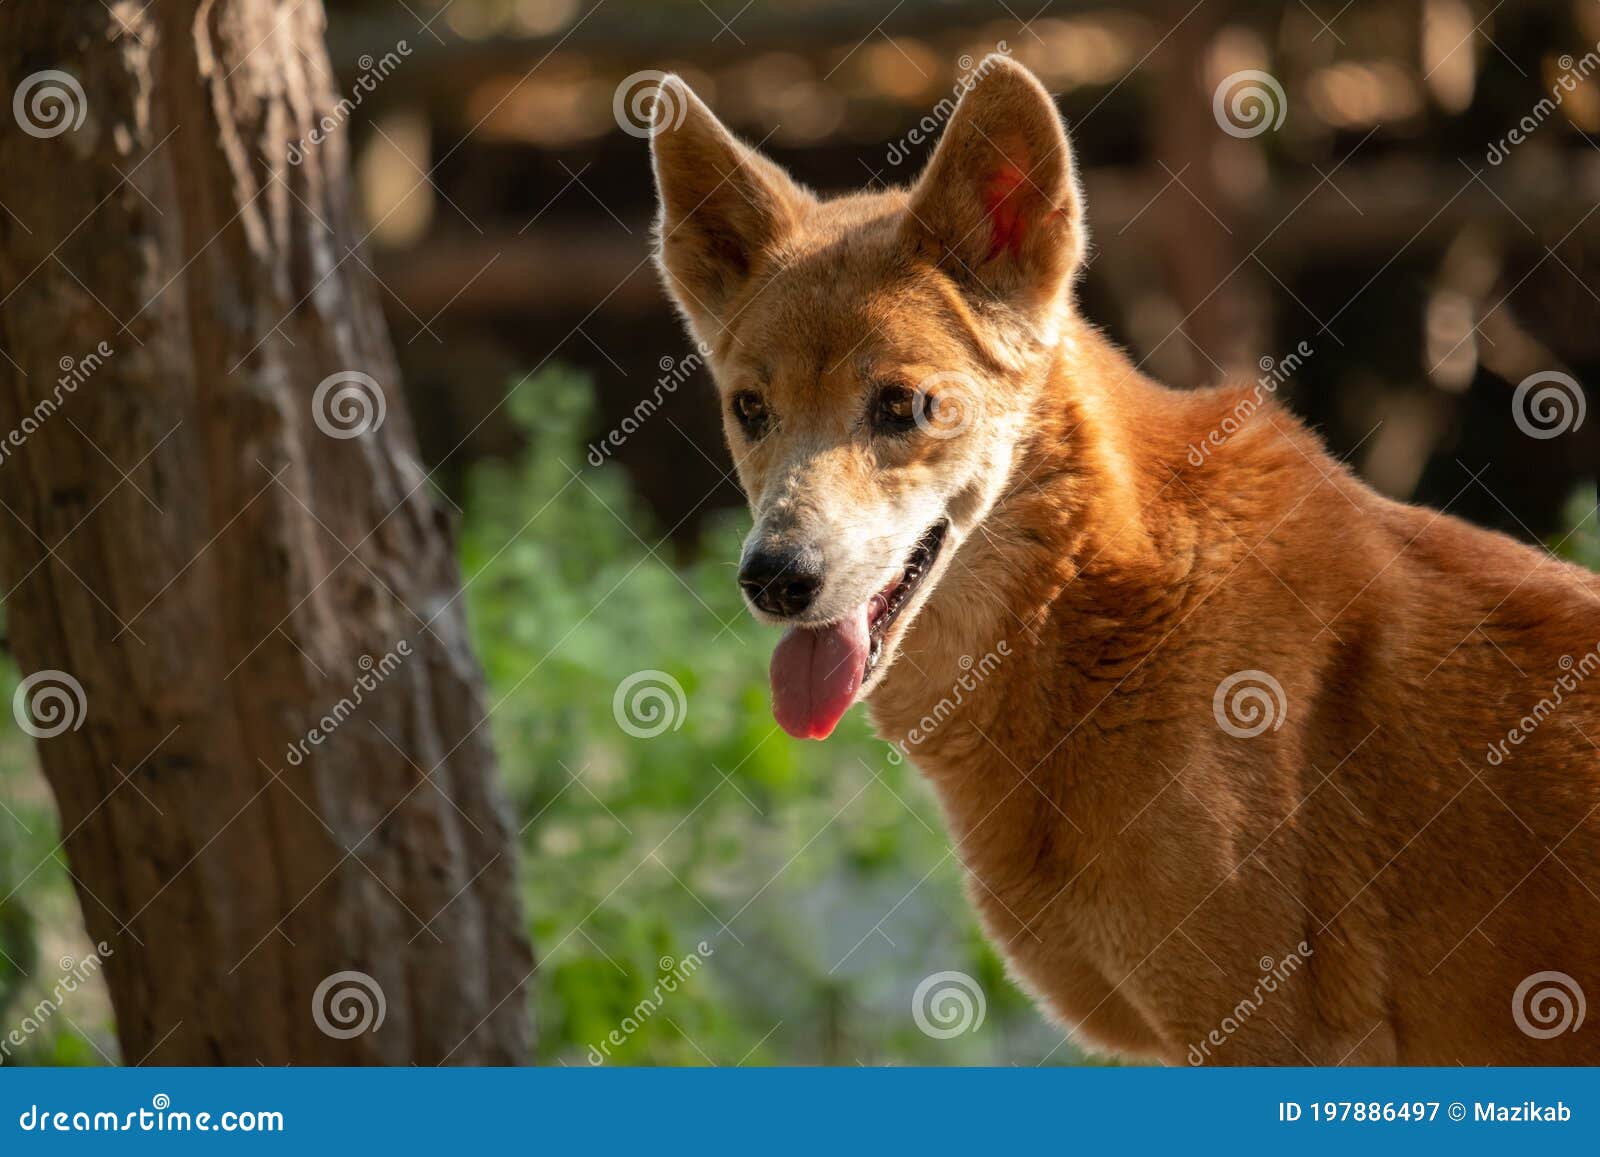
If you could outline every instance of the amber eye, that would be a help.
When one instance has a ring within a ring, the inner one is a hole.
[[[752,391],[742,391],[733,397],[732,404],[733,413],[747,437],[756,440],[765,434],[770,424],[770,415],[765,402],[760,395]]]
[[[890,384],[879,387],[873,406],[873,423],[879,432],[895,434],[908,432],[917,424],[919,415],[926,410],[927,397],[919,391],[900,384]]]

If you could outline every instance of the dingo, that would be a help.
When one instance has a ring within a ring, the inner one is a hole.
[[[1271,398],[1229,387],[1181,394],[1153,383],[1076,312],[1071,289],[1087,236],[1069,143],[1049,95],[1022,66],[990,58],[914,187],[819,200],[730,134],[677,77],[660,88],[652,152],[660,198],[659,263],[668,290],[710,355],[730,446],[755,519],[738,575],[756,618],[788,627],[771,659],[774,716],[792,736],[825,738],[855,700],[932,782],[968,868],[972,901],[1020,981],[1091,1045],[1169,1063],[1523,1064],[1600,1062],[1600,1025],[1584,1013],[1600,977],[1600,578],[1497,534],[1374,494]]]

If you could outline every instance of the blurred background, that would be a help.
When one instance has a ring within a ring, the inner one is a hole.
[[[635,99],[654,71],[679,71],[729,125],[822,193],[914,178],[961,81],[988,52],[1003,51],[1038,72],[1068,118],[1094,236],[1080,304],[1155,377],[1181,388],[1262,375],[1305,348],[1277,392],[1374,486],[1600,566],[1595,519],[1600,355],[1600,5],[1596,0],[1096,3],[1026,0],[328,0],[328,34],[358,194],[424,457],[457,513],[472,623],[490,679],[494,734],[518,815],[532,937],[543,962],[534,981],[540,1063],[583,1064],[701,941],[705,965],[602,1055],[611,1064],[1077,1063],[1083,1057],[1012,985],[976,930],[932,796],[854,714],[828,745],[795,744],[771,724],[764,676],[772,639],[742,614],[731,569],[744,520],[707,381],[649,263],[653,187]],[[12,1023],[38,1000],[33,962],[86,953],[51,804],[26,738],[4,716],[0,759],[0,1014]],[[116,1060],[107,1002],[90,985],[48,1021],[10,1062],[97,1064]],[[952,1037],[924,1031],[910,1011],[919,982],[945,969],[972,976],[985,1003],[982,1021]],[[646,738],[619,727],[612,696],[641,667],[666,671],[685,693],[676,725]],[[1566,375],[1565,410],[1529,415],[1520,382],[1547,372]],[[635,422],[643,398],[661,407]]]

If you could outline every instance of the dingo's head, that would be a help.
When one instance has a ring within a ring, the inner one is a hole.
[[[935,589],[955,552],[998,498],[1053,353],[1085,237],[1069,145],[1050,97],[1029,72],[1004,57],[990,56],[965,92],[929,165],[915,186],[820,200],[730,133],[680,80],[669,76],[658,91],[652,147],[660,201],[658,260],[666,285],[697,339],[709,346],[731,451],[755,520],[740,562],[739,581],[757,618],[790,627],[772,657],[774,714],[791,735],[820,738],[884,675],[911,621]]]

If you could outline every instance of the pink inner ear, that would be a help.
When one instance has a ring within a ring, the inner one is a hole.
[[[1026,177],[1021,169],[1007,161],[1003,161],[986,182],[983,191],[984,206],[991,226],[991,243],[986,259],[991,259],[1005,251],[1019,257],[1025,237],[1026,227],[1024,208],[1025,194],[1019,192]]]

